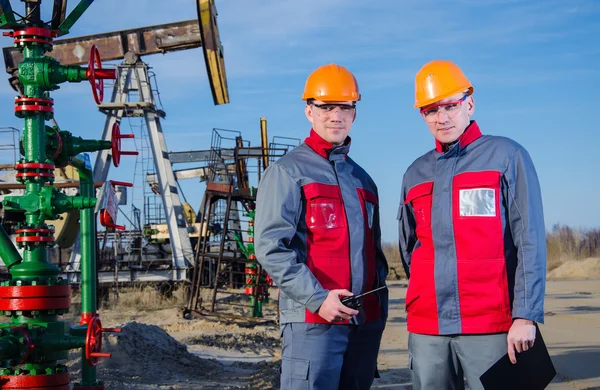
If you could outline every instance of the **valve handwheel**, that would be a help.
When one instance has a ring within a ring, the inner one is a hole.
[[[101,353],[103,333],[118,333],[122,331],[122,329],[116,328],[102,328],[100,318],[98,317],[93,317],[88,324],[88,327],[86,335],[85,346],[86,360],[90,366],[95,366],[98,362],[100,358],[110,358],[112,353]]]
[[[102,331],[101,322],[99,317],[93,317],[91,321],[89,322],[86,337],[85,346],[86,358],[88,362],[91,366],[95,366],[98,362],[99,358],[98,353],[102,352],[101,351],[102,343]]]
[[[115,167],[118,167],[120,163],[120,159],[122,155],[137,155],[140,154],[136,151],[122,151],[121,146],[121,139],[130,139],[134,138],[134,134],[121,134],[120,127],[118,123],[114,123],[112,128],[111,139],[111,147],[113,163]]]
[[[114,123],[112,129],[111,139],[112,145],[111,152],[112,150],[112,156],[114,167],[118,167],[120,163],[121,151],[121,140],[120,127],[118,123]]]
[[[26,345],[26,350],[21,356],[20,363],[18,364],[22,364],[26,362],[34,347],[32,340],[26,328],[19,326],[20,327],[16,327],[4,328],[16,332],[21,333],[25,340],[24,344]]]
[[[91,84],[93,93],[94,99],[97,104],[101,104],[103,100],[103,96],[104,86],[103,79],[97,77],[97,71],[102,69],[101,58],[100,60],[99,51],[96,45],[92,45],[90,52],[90,54],[87,72],[87,76]],[[97,68],[94,66],[97,65]]]
[[[108,69],[102,68],[102,65],[97,45],[91,45],[90,54],[86,76],[89,80],[92,87],[93,96],[95,101],[98,105],[102,103],[103,99],[104,85],[103,79],[116,79],[116,69]]]

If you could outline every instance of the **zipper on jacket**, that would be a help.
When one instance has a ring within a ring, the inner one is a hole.
[[[330,160],[330,164],[332,165],[340,193],[341,202],[346,220],[347,226],[348,250],[349,257],[348,257],[350,269],[350,292],[352,292],[352,269],[353,271],[352,262],[351,242],[350,237],[350,226],[343,196],[341,185],[338,174],[337,169],[335,162]]]
[[[454,180],[456,175],[456,168],[458,160],[461,156],[460,143],[455,147],[459,148],[455,151],[455,155],[453,158],[451,175],[449,193],[450,202],[449,206],[450,214],[450,218],[452,229],[452,234],[451,236],[453,240],[454,252],[456,260],[456,272],[454,276],[454,300],[456,305],[458,318],[463,318],[462,317],[460,306],[460,302],[458,280],[458,269],[459,255],[456,246],[456,239],[455,230],[456,230],[454,218],[454,211],[453,200],[455,196],[453,189]],[[460,208],[460,198],[458,199],[459,203],[458,207]],[[462,319],[461,320],[462,325]]]

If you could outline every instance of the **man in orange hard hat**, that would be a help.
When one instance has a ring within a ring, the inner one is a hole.
[[[479,377],[508,351],[511,362],[516,363],[516,354],[532,347],[535,340],[536,322],[543,323],[546,267],[545,229],[540,188],[535,168],[528,153],[521,145],[507,138],[483,135],[477,123],[471,119],[474,112],[473,86],[457,65],[449,61],[435,60],[424,65],[416,76],[416,107],[436,141],[435,148],[414,161],[404,175],[399,210],[399,241],[401,256],[409,281],[406,297],[407,323],[409,334],[409,357],[414,389],[464,389],[463,374],[466,378],[470,389],[484,389]]]
[[[281,381],[281,389],[369,389],[376,373],[376,361],[387,314],[388,297],[386,288],[367,295],[359,308],[348,307],[341,302],[340,298],[364,293],[385,285],[388,268],[381,247],[377,188],[368,174],[349,156],[350,142],[349,132],[356,116],[356,104],[360,99],[358,85],[352,73],[342,66],[331,64],[316,69],[307,79],[302,99],[306,101],[305,115],[313,127],[305,142],[282,157],[265,171],[258,190],[255,226],[255,247],[258,260],[280,288],[280,320],[283,339]]]

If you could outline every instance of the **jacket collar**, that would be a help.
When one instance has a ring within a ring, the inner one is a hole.
[[[471,121],[469,125],[458,139],[459,145],[461,149],[465,147],[476,140],[482,136],[482,134],[478,125],[475,121]],[[450,145],[440,143],[436,138],[436,151],[440,153],[445,153],[450,149]]]
[[[337,146],[332,144],[325,140],[312,129],[311,128],[310,135],[304,141],[308,146],[318,154],[324,158],[329,159],[329,157],[332,152],[337,155],[341,154],[345,156],[349,153],[351,139],[348,135],[343,145]]]

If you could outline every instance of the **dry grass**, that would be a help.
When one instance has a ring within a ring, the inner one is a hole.
[[[102,309],[119,310],[124,310],[133,309],[137,311],[146,311],[164,309],[175,307],[181,307],[185,306],[187,298],[187,289],[182,286],[178,288],[176,287],[171,289],[157,286],[147,285],[136,285],[136,286],[118,289],[118,294],[111,291],[107,299],[103,300],[101,307]]]
[[[581,229],[574,229],[568,226],[557,224],[546,235],[547,241],[547,267],[548,271],[552,270],[569,260],[582,260],[595,257],[600,257],[600,229],[591,229],[587,230]]]
[[[600,229],[575,229],[568,226],[558,224],[553,226],[552,230],[546,234],[547,256],[547,270],[550,271],[571,260],[583,260],[589,258],[600,257]],[[400,255],[397,243],[383,243],[382,248],[387,258],[390,269],[389,279],[397,279],[406,277],[401,263]]]
[[[388,279],[393,280],[406,279],[406,275],[403,268],[399,251],[397,244],[387,243],[382,243],[382,249],[386,257],[388,263],[389,269]]]

